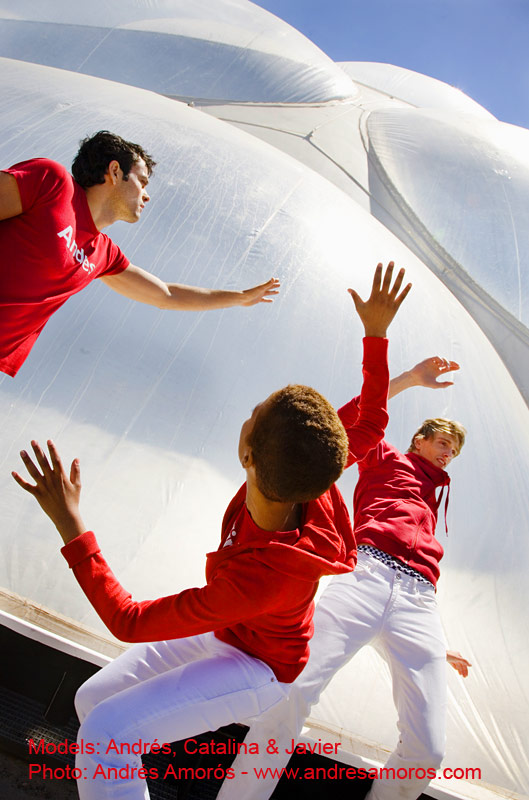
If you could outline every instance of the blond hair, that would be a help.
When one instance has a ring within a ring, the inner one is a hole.
[[[444,433],[453,436],[457,441],[457,450],[456,457],[460,452],[465,442],[466,430],[462,424],[456,421],[443,418],[432,418],[424,421],[417,431],[413,434],[412,440],[407,452],[415,452],[415,441],[417,437],[425,439],[430,439],[437,433]]]

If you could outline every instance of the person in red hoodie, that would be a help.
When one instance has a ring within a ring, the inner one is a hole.
[[[239,458],[247,479],[229,505],[223,520],[220,548],[206,557],[206,585],[152,601],[135,602],[110,571],[92,532],[87,530],[79,514],[80,479],[79,462],[75,459],[67,475],[54,444],[48,441],[49,459],[37,442],[32,442],[36,463],[22,450],[21,457],[35,485],[12,473],[19,485],[34,496],[56,526],[65,544],[63,553],[90,602],[113,634],[128,642],[141,642],[81,686],[75,704],[81,721],[77,762],[79,795],[86,800],[116,797],[131,799],[147,797],[137,743],[170,742],[261,714],[287,696],[290,686],[306,665],[313,628],[314,597],[320,576],[350,572],[356,561],[355,543],[345,504],[335,484],[347,462],[362,459],[382,439],[387,421],[388,370],[386,329],[411,286],[400,291],[404,269],[392,285],[392,263],[382,278],[382,264],[377,265],[371,296],[366,302],[350,290],[365,329],[362,391],[358,401],[358,413],[347,434],[334,409],[314,388],[293,385],[274,393],[255,408],[240,430]]]
[[[426,420],[413,436],[410,447],[405,455],[384,439],[358,462],[359,477],[354,496],[354,531],[358,548],[358,563],[353,573],[335,577],[317,603],[314,619],[315,628],[308,665],[292,687],[287,698],[252,723],[247,739],[259,747],[259,755],[239,755],[233,764],[234,778],[224,782],[217,800],[239,797],[249,800],[265,800],[270,797],[289,758],[309,711],[338,670],[366,644],[374,645],[389,663],[393,682],[393,694],[398,713],[399,743],[366,796],[371,800],[416,800],[434,776],[444,757],[446,689],[446,660],[464,677],[468,672],[469,662],[456,652],[447,652],[434,594],[444,549],[435,537],[438,509],[451,480],[445,470],[464,445],[465,429],[457,422],[440,418]],[[415,384],[439,389],[453,384],[449,381],[438,381],[439,376],[460,368],[456,363],[434,356],[390,381],[389,398]],[[352,431],[359,417],[359,398],[355,398],[338,412],[347,432]]]
[[[0,371],[14,377],[27,357],[49,318],[73,295],[98,277],[112,290],[139,302],[171,310],[204,310],[234,306],[249,306],[262,302],[270,302],[280,286],[275,278],[245,291],[214,290],[166,282],[130,262],[122,252],[102,230],[119,220],[136,223],[149,199],[147,187],[155,162],[141,146],[108,131],[100,131],[83,140],[72,166],[73,176],[61,164],[46,158],[35,158],[18,163],[0,172]]]

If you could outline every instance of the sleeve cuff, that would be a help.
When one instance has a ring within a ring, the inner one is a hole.
[[[381,360],[387,357],[388,349],[388,339],[384,337],[363,337],[364,355],[364,361],[371,360]]]
[[[72,540],[61,549],[61,552],[67,561],[70,568],[72,568],[85,559],[101,551],[93,531],[87,531]]]

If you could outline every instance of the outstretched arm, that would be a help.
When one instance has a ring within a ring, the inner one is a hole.
[[[389,391],[389,399],[408,388],[415,386],[422,386],[435,389],[444,388],[453,385],[453,381],[437,381],[438,378],[448,373],[459,370],[460,366],[456,362],[436,356],[425,359],[413,367],[413,368],[390,380]]]
[[[32,440],[35,461],[23,450],[21,454],[22,460],[35,485],[25,480],[17,472],[12,473],[18,484],[35,498],[57,528],[65,544],[62,552],[88,599],[111,632],[119,639],[130,642],[151,641],[183,637],[218,629],[256,616],[283,604],[285,595],[292,594],[292,603],[296,602],[297,588],[287,576],[271,567],[264,565],[250,552],[238,557],[236,566],[229,560],[219,566],[207,586],[184,590],[179,593],[154,600],[135,601],[113,574],[102,554],[93,532],[87,531],[79,514],[79,500],[81,488],[79,461],[74,459],[69,472],[64,469],[54,443],[48,440],[49,458],[37,442]]]
[[[225,308],[235,306],[251,306],[262,302],[271,303],[274,295],[278,294],[280,283],[275,277],[262,284],[242,291],[217,290],[164,282],[156,276],[132,264],[120,274],[101,277],[102,281],[113,290],[131,299],[163,309],[196,311]]]
[[[354,290],[349,290],[365,329],[363,368],[363,383],[360,396],[341,408],[338,412],[349,439],[349,453],[348,466],[364,458],[383,438],[388,419],[387,404],[389,377],[387,362],[387,346],[386,331],[411,287],[410,283],[400,292],[405,270],[400,270],[392,287],[391,284],[394,264],[390,262],[384,276],[381,263],[376,268],[370,297],[364,302]]]
[[[446,656],[447,662],[463,677],[468,677],[468,668],[472,666],[471,662],[466,659],[457,651],[447,651]]]

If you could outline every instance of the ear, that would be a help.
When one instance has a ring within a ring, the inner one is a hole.
[[[248,469],[252,467],[254,463],[252,450],[249,446],[245,446],[243,451],[241,460],[241,464],[244,469]]]
[[[419,452],[421,448],[421,443],[424,439],[424,436],[421,434],[417,434],[413,439],[412,444],[413,448],[412,452]]]
[[[116,185],[118,181],[120,176],[121,168],[117,160],[114,160],[109,163],[105,177],[107,177],[112,185]]]

